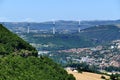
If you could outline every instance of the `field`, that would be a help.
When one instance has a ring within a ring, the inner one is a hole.
[[[66,71],[70,74],[73,74],[76,79],[77,80],[104,80],[102,79],[101,78],[102,75],[101,74],[97,74],[88,72],[84,72],[80,73],[69,70]],[[104,75],[108,80],[109,78],[109,77]]]

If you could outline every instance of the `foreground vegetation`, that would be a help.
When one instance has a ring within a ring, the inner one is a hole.
[[[75,80],[75,79],[72,75],[68,75],[66,71],[61,67],[48,58],[46,57],[39,57],[41,58],[31,57],[33,56],[25,58],[20,56],[5,56],[7,57],[0,58],[0,80]]]
[[[26,42],[20,38],[16,35],[12,33],[5,28],[1,25],[0,26],[0,80],[75,80],[75,79],[72,74],[67,74],[67,72],[59,65],[55,63],[50,59],[46,57],[40,56],[38,59],[37,54],[37,53],[36,49],[31,46]]]

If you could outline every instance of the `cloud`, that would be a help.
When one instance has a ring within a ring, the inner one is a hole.
[[[27,18],[22,21],[29,22],[33,22],[35,21],[31,18]]]
[[[0,22],[19,22],[18,18],[10,17],[0,17]]]
[[[10,20],[8,18],[4,17],[0,17],[0,22],[9,22]]]
[[[0,22],[33,22],[35,21],[31,18],[19,19],[19,20],[16,18],[10,18],[4,17],[0,17]]]

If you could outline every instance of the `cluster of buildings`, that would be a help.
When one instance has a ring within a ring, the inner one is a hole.
[[[114,40],[111,44],[111,49],[115,49],[114,48],[120,49],[120,40]]]
[[[85,62],[89,64],[90,65],[95,65],[101,67],[110,67],[108,66],[120,67],[120,40],[115,40],[117,41],[114,41],[108,46],[109,45],[105,46],[99,46],[91,48],[77,48],[76,50],[76,48],[65,50],[61,50],[57,52],[62,53],[63,53],[63,52],[69,55],[66,57],[67,62],[68,61],[72,61],[74,63],[78,63]],[[70,53],[72,54],[69,54]]]
[[[91,53],[91,50],[88,48],[72,48],[74,49],[63,50],[57,51],[59,52],[72,53],[80,53],[84,51]]]

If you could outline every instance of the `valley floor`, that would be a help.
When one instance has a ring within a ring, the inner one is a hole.
[[[81,73],[75,72],[71,70],[67,70],[67,71],[69,74],[73,74],[76,79],[77,80],[104,80],[102,79],[101,78],[102,75],[101,74],[97,74],[88,72],[83,72]],[[109,78],[109,77],[104,75],[108,80]]]

